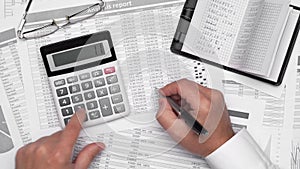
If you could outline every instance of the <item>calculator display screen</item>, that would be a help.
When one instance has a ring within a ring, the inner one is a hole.
[[[91,63],[96,61],[100,61],[100,62],[104,59],[106,59],[112,57],[110,50],[109,44],[107,40],[102,41],[88,44],[87,44],[80,46],[63,50],[53,53],[46,55],[49,65],[51,71],[57,71],[66,69],[70,68],[74,68],[83,65]]]
[[[65,51],[61,53],[55,54],[51,57],[53,57],[54,65],[56,66],[60,66],[64,65],[81,61],[94,58],[100,56],[105,55],[105,53],[104,48],[102,43],[97,43],[99,44],[95,44],[79,48],[66,51]]]

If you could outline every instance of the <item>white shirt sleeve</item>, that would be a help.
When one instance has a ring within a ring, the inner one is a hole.
[[[207,162],[212,169],[275,169],[277,168],[264,153],[256,142],[250,135],[246,129],[243,129],[234,136],[220,147],[212,153],[205,158]]]

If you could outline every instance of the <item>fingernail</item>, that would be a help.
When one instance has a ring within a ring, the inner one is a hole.
[[[86,119],[86,114],[85,110],[81,108],[82,109],[77,110],[76,114],[77,114],[79,119],[83,121]]]
[[[94,143],[98,145],[97,146],[101,148],[103,150],[104,150],[106,146],[105,145],[104,143],[100,142],[98,142]]]
[[[164,92],[163,92],[162,88],[158,90],[158,91],[160,95],[165,96]]]

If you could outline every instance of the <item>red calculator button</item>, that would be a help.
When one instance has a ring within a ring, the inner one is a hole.
[[[108,67],[110,68],[105,68],[104,70],[105,74],[110,74],[115,72],[115,67]]]

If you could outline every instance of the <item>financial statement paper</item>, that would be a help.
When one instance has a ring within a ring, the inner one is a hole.
[[[133,112],[137,114],[142,113],[148,113],[154,109],[155,105],[151,104],[150,106],[145,103],[143,98],[155,95],[150,86],[160,87],[169,82],[180,78],[183,76],[181,72],[189,72],[187,75],[201,84],[207,85],[208,81],[205,69],[201,63],[187,61],[190,66],[185,69],[179,69],[182,64],[186,65],[185,61],[169,52],[169,47],[184,1],[157,1],[152,2],[144,1],[117,1],[129,4],[136,4],[133,6],[128,6],[121,9],[117,8],[112,9],[97,15],[89,20],[85,21],[78,25],[74,25],[67,27],[52,35],[41,39],[26,41],[23,45],[24,50],[18,53],[18,57],[11,56],[15,64],[21,62],[21,67],[17,65],[17,69],[22,69],[23,76],[26,95],[30,97],[29,102],[31,103],[29,109],[34,116],[36,123],[35,128],[38,128],[40,132],[34,132],[33,140],[50,133],[47,131],[54,131],[59,129],[56,115],[56,111],[52,100],[46,74],[39,54],[39,47],[46,44],[73,37],[108,29],[118,33],[113,38],[122,40],[114,41],[115,46],[119,46],[117,56],[121,56],[120,63],[125,65],[124,72],[129,71],[133,72],[132,76],[128,77],[133,83],[127,85],[139,90],[132,90],[132,95],[137,95],[136,100],[132,99],[131,103],[134,108]],[[27,27],[33,27],[44,21],[44,13],[36,13],[29,16],[30,21]],[[272,120],[273,114],[263,113]],[[148,130],[153,130],[158,127],[151,125]],[[190,161],[194,161],[196,157],[192,156]],[[203,160],[201,162],[202,166],[206,166]],[[143,87],[144,79],[147,85]],[[135,68],[135,66],[141,64],[142,66]],[[171,76],[165,81],[162,79]],[[266,107],[267,112],[272,111]],[[99,130],[99,135],[104,132]],[[173,76],[169,71],[174,72]],[[284,112],[279,111],[279,115]],[[169,137],[164,137],[170,141]],[[136,46],[142,49],[140,51]],[[143,56],[142,59],[137,56]],[[172,62],[175,57],[176,61]],[[117,163],[113,163],[114,165],[118,165]],[[154,96],[153,100],[156,101]],[[160,32],[157,36],[158,31]]]

